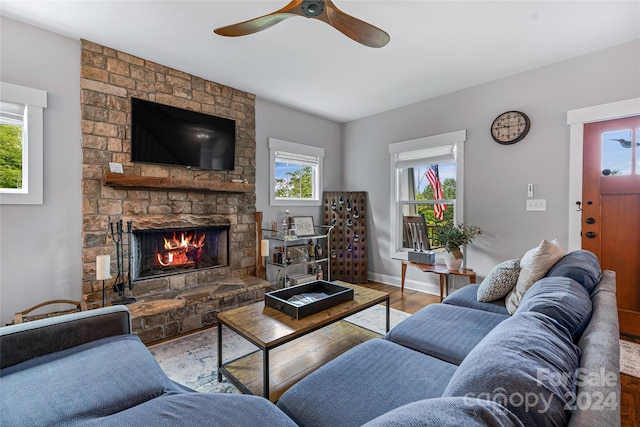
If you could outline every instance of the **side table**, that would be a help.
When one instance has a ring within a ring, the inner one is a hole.
[[[440,291],[440,303],[443,299],[445,286],[447,289],[447,295],[448,293],[448,279],[450,275],[469,277],[470,284],[476,283],[476,274],[472,269],[458,270],[449,270],[445,264],[426,264],[404,260],[402,262],[401,287],[401,293],[403,293],[407,266],[411,266],[419,268],[421,271],[433,273],[439,275]]]

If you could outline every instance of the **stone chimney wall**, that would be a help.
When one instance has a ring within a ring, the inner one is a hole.
[[[91,42],[82,39],[81,49],[82,179],[83,208],[82,242],[83,270],[82,298],[90,309],[102,305],[102,282],[95,281],[95,260],[97,255],[110,254],[112,259],[111,272],[114,279],[116,274],[116,249],[108,231],[110,222],[119,220],[132,221],[134,229],[149,216],[155,221],[166,216],[167,223],[195,217],[224,216],[230,225],[230,266],[199,273],[195,272],[159,279],[147,288],[154,292],[194,287],[213,280],[255,275],[256,262],[255,225],[255,192],[223,192],[194,190],[124,189],[104,185],[104,174],[109,171],[109,162],[122,163],[125,175],[178,178],[184,180],[230,182],[232,178],[246,180],[250,184],[255,184],[255,95],[238,90]],[[131,96],[173,106],[236,120],[236,151],[234,172],[191,170],[180,167],[131,163]],[[112,280],[107,285],[107,301],[117,297],[112,290]]]

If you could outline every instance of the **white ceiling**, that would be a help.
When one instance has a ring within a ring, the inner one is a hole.
[[[245,37],[228,38],[215,35],[212,29],[269,13],[287,4],[289,0],[275,1],[58,1],[0,0],[0,14],[76,39],[82,38],[254,94],[261,98],[340,122],[346,122],[632,40],[640,38],[640,1],[387,1],[333,0],[339,8],[388,32],[392,39],[386,47],[375,49],[358,44],[322,22],[301,17],[288,19],[267,30]]]

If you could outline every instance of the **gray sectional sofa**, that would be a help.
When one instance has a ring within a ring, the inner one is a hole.
[[[169,380],[137,337],[130,335],[130,321],[126,307],[114,307],[0,328],[0,426],[45,425],[101,425],[354,426],[488,426],[615,426],[620,424],[619,349],[614,272],[601,272],[593,254],[578,250],[565,256],[525,293],[516,312],[510,316],[503,301],[488,303],[477,302],[478,285],[469,285],[450,295],[442,304],[429,305],[402,322],[383,337],[360,344],[303,379],[285,393],[276,405],[254,396],[196,393]]]
[[[487,303],[477,301],[478,285],[469,285],[453,293],[440,304],[430,305],[417,312],[394,328],[382,339],[368,341],[352,349],[308,376],[288,390],[276,405],[300,426],[488,425],[524,426],[615,426],[620,424],[619,353],[619,337],[615,289],[615,272],[601,272],[596,256],[586,251],[575,251],[564,256],[525,293],[516,312],[510,316],[504,300]]]

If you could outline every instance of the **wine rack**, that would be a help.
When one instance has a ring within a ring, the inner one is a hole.
[[[350,283],[358,284],[367,283],[368,279],[367,274],[368,265],[367,260],[367,229],[366,192],[323,192],[323,221],[325,225],[335,227],[328,240],[330,263],[330,273],[331,280],[340,280]]]

